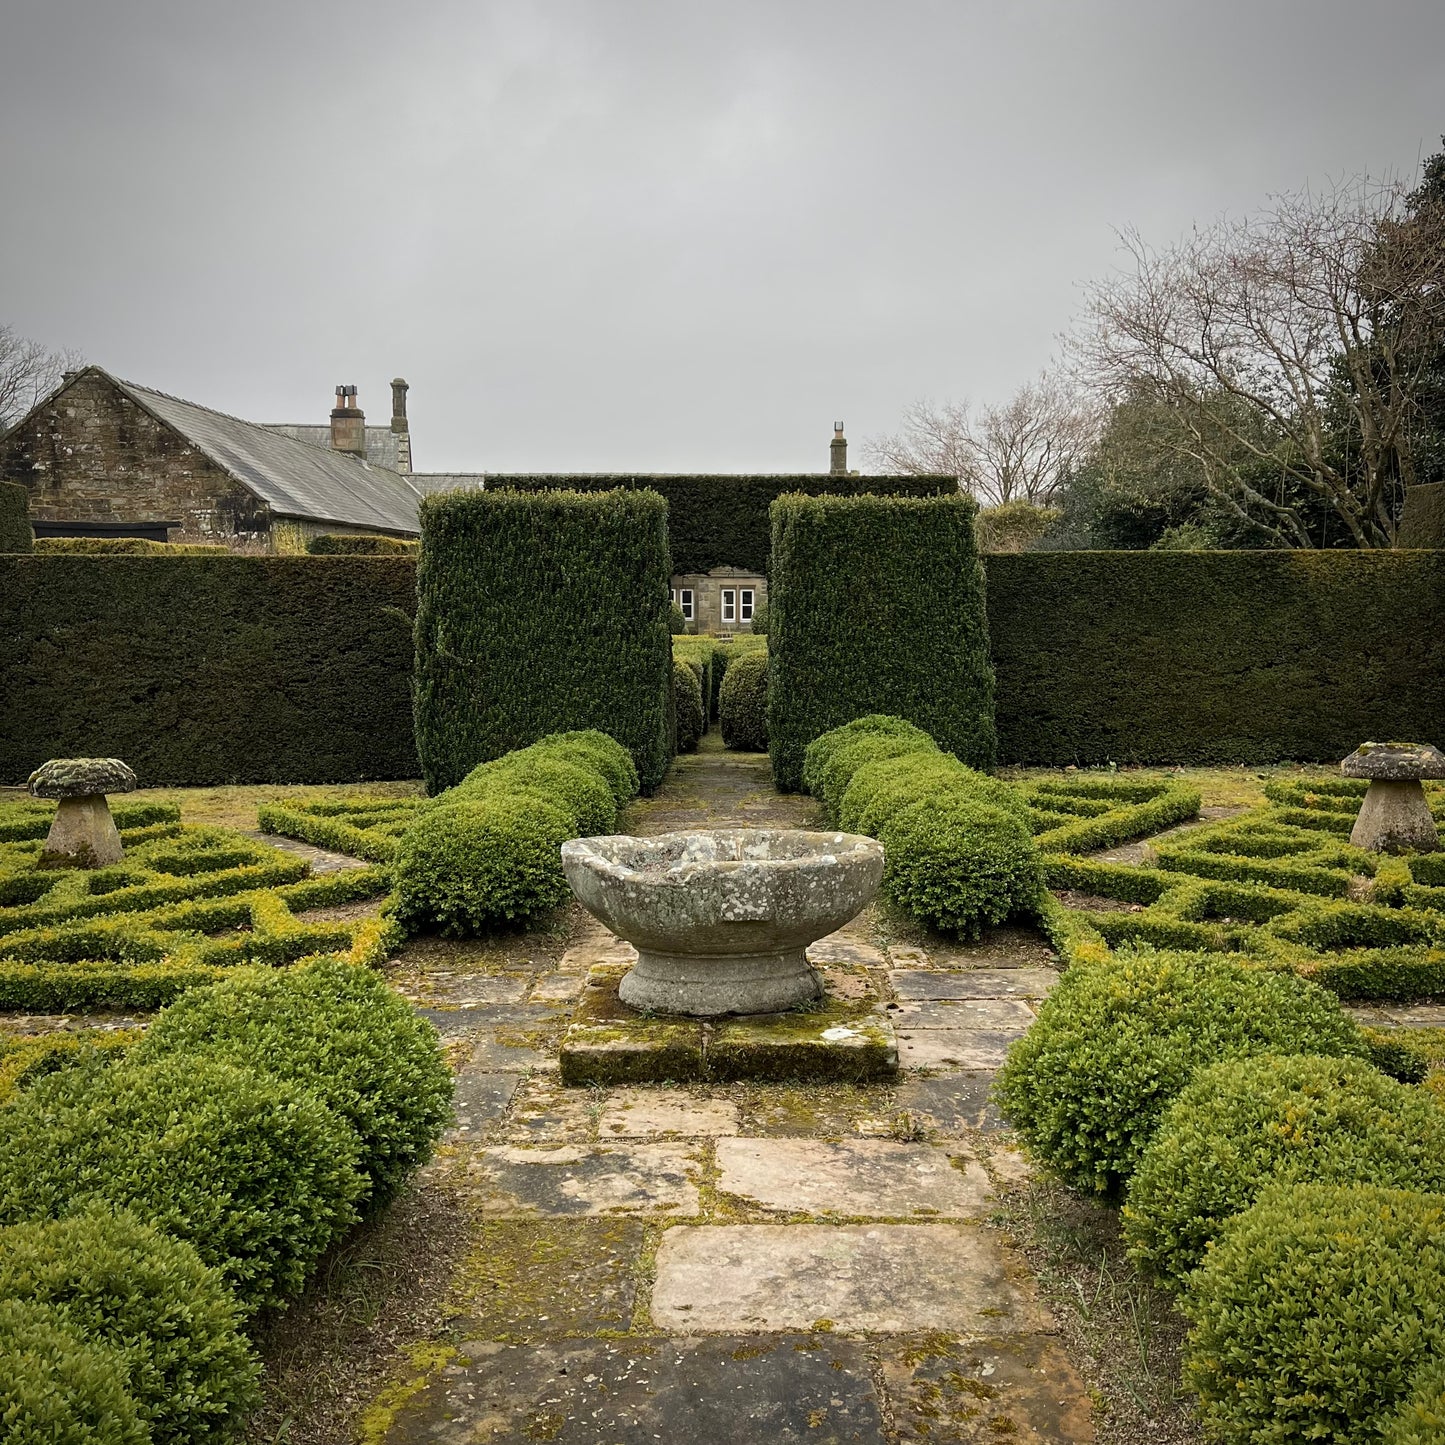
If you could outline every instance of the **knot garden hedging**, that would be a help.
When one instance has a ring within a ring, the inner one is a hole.
[[[474,767],[561,731],[604,729],[631,752],[644,791],[657,787],[670,760],[672,666],[666,502],[654,492],[613,490],[599,493],[492,491],[435,495],[423,501],[416,632],[415,721],[417,749],[429,793],[457,785]]]

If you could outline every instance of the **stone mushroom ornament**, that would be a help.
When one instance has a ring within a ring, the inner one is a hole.
[[[1438,831],[1422,786],[1423,780],[1445,779],[1445,755],[1430,744],[1365,742],[1340,764],[1346,777],[1369,779],[1369,785],[1350,839],[1352,845],[1369,851],[1397,853],[1409,850],[1427,852],[1439,849]]]
[[[58,807],[36,867],[45,868],[99,868],[119,862],[124,850],[105,795],[132,791],[138,786],[135,774],[127,764],[115,758],[84,759],[52,759],[32,773],[28,781],[29,792],[37,798],[58,799]]]

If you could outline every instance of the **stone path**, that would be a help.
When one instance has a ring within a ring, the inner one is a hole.
[[[733,1445],[852,1442],[1092,1441],[1089,1401],[1020,1257],[988,1219],[996,1197],[1024,1172],[987,1100],[992,1073],[1055,979],[1047,950],[1033,935],[1002,933],[975,946],[891,942],[871,912],[817,947],[815,960],[839,981],[865,980],[891,1002],[906,1071],[895,1084],[871,1086],[761,1085],[563,1089],[554,1050],[570,1004],[592,964],[628,958],[628,947],[580,915],[567,939],[525,938],[501,945],[414,944],[403,957],[396,982],[441,1029],[458,1071],[456,1123],[431,1171],[464,1198],[468,1251],[452,1285],[449,1362],[403,1387],[386,1438],[393,1445],[552,1441],[591,1445],[688,1440]],[[679,760],[660,794],[634,806],[625,826],[638,833],[737,824],[810,826],[814,804],[773,794],[765,758],[708,753]]]

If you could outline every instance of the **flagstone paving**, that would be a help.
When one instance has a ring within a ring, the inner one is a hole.
[[[990,1218],[999,1194],[1025,1175],[987,1095],[994,1071],[1056,979],[1047,945],[1031,930],[999,930],[978,944],[893,942],[872,911],[809,951],[837,992],[884,1001],[899,1034],[903,1071],[895,1082],[866,1085],[729,1083],[568,1089],[558,1076],[557,1045],[590,968],[631,963],[633,950],[587,919],[558,941],[526,939],[526,952],[437,944],[406,950],[396,982],[440,1029],[457,1071],[456,1121],[429,1173],[461,1196],[466,1239],[434,1365],[390,1392],[388,1445],[498,1445],[542,1440],[591,1445],[694,1439],[724,1445],[1093,1440],[1089,1399],[1021,1257]],[[642,834],[709,826],[815,826],[812,800],[773,793],[765,757],[710,752],[679,759],[657,797],[635,804],[623,826]]]

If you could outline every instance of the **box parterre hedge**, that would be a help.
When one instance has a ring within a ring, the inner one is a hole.
[[[770,595],[768,731],[775,783],[786,792],[800,787],[805,749],[820,735],[868,713],[906,717],[971,768],[992,767],[996,751],[993,692],[982,570],[974,537],[975,504],[965,496],[917,498],[783,496],[773,506],[773,550]]]
[[[1271,552],[1029,553],[988,558],[988,604],[1002,761],[1032,764],[1337,761],[1367,738],[1439,738],[1445,728],[1445,552],[1275,551]]]
[[[604,728],[631,752],[644,791],[657,787],[670,759],[672,665],[666,504],[654,492],[519,492],[438,494],[423,501],[416,632],[415,719],[417,749],[430,793],[458,784],[474,768],[556,731]]]
[[[405,778],[417,775],[411,711],[411,613],[414,608],[415,564],[406,559],[225,556],[0,556],[0,781],[18,783],[55,755],[125,757],[146,786]]]
[[[779,496],[792,493],[838,496],[874,495],[916,497],[957,494],[957,479],[940,476],[835,476],[828,474],[765,475],[532,474],[487,476],[487,490],[566,491],[650,490],[662,496],[668,505],[668,536],[674,573],[705,573],[715,566],[728,565],[767,575],[771,542],[769,507]]]

